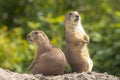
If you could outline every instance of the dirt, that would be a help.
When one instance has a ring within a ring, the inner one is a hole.
[[[61,75],[53,76],[45,76],[41,74],[36,74],[36,75],[24,73],[22,74],[10,71],[11,70],[8,70],[0,68],[0,80],[120,80],[120,77],[115,76],[107,74],[108,73],[99,73],[95,72],[83,73],[73,73]]]

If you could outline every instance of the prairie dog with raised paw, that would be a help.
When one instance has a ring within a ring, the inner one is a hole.
[[[76,11],[71,11],[66,15],[65,20],[65,29],[66,45],[66,56],[69,63],[71,67],[73,73],[74,72],[91,72],[93,67],[93,63],[89,55],[89,51],[88,50],[87,45],[89,42],[89,37],[85,32],[82,26],[81,22],[81,18],[78,12]]]
[[[44,75],[58,75],[63,74],[66,66],[66,59],[64,54],[61,49],[53,47],[50,43],[48,38],[44,32],[39,30],[34,30],[28,34],[27,37],[28,41],[29,41],[36,45],[37,48],[35,57],[32,62],[30,66],[29,67],[29,68],[33,74],[38,74],[42,73]]]

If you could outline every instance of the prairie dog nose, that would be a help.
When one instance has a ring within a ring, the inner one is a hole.
[[[27,38],[30,38],[30,35],[27,35]]]
[[[76,15],[76,18],[79,19],[79,17],[80,16]]]
[[[27,34],[27,38],[28,42],[31,42],[32,41],[29,34],[28,36]]]
[[[79,20],[79,16],[77,14],[75,17],[75,21],[78,21]]]

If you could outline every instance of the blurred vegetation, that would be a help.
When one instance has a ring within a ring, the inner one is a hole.
[[[26,39],[26,35],[32,30],[37,29],[43,30],[48,36],[50,40],[53,45],[60,48],[65,52],[65,47],[64,26],[64,17],[67,12],[73,10],[77,10],[80,14],[82,18],[82,23],[84,28],[90,37],[90,41],[89,48],[90,54],[94,62],[94,67],[93,71],[102,72],[107,72],[110,74],[120,76],[120,24],[120,0],[68,0],[46,0],[44,3],[44,0],[19,0],[21,1],[13,0],[0,0],[0,67],[10,69],[10,70],[22,73],[26,72],[28,67],[32,60],[36,49],[33,45],[28,43]],[[67,67],[68,72],[69,71],[69,67]]]

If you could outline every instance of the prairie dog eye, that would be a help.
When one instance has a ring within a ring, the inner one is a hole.
[[[72,15],[72,13],[69,13],[69,15]]]
[[[79,18],[78,14],[77,16],[76,14],[76,18]]]
[[[35,34],[38,34],[38,32],[35,32]]]

